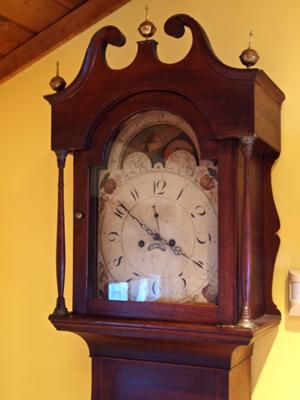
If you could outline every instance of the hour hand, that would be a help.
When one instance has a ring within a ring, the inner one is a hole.
[[[160,232],[159,219],[159,215],[156,210],[156,206],[154,205],[151,207],[153,208],[154,216],[156,223],[157,227],[157,231]]]

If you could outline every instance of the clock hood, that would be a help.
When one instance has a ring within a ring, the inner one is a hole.
[[[255,135],[259,138],[257,142],[265,150],[269,149],[280,151],[280,106],[285,96],[263,71],[256,69],[241,69],[229,67],[221,62],[214,53],[205,32],[198,22],[186,15],[180,14],[167,19],[164,29],[167,34],[176,38],[183,37],[186,26],[191,30],[193,38],[191,49],[184,59],[174,64],[161,63],[157,55],[157,42],[153,40],[138,41],[138,50],[134,61],[124,69],[114,70],[109,67],[106,60],[106,49],[108,44],[119,47],[124,45],[126,41],[124,36],[117,28],[110,26],[100,29],[93,37],[87,50],[80,72],[73,82],[60,93],[44,96],[52,107],[52,150],[64,149],[73,150],[87,148],[90,141],[91,127],[98,123],[103,115],[117,104],[130,97],[154,92],[174,95],[190,102],[210,124],[213,138],[218,139]],[[146,105],[140,110],[155,108],[155,103]]]

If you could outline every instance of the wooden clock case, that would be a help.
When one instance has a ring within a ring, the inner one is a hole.
[[[271,189],[271,168],[280,151],[280,108],[285,96],[263,71],[231,68],[221,63],[214,54],[204,31],[196,21],[185,15],[175,15],[165,23],[165,33],[180,39],[186,26],[192,31],[193,42],[187,57],[174,64],[163,64],[158,58],[156,52],[157,42],[150,40],[138,42],[138,53],[132,64],[121,70],[113,70],[106,65],[105,52],[107,45],[124,46],[125,38],[117,28],[109,26],[98,31],[91,40],[81,69],[75,80],[63,91],[46,97],[52,108],[52,149],[57,155],[59,175],[58,194],[57,267],[58,296],[56,308],[49,318],[56,328],[78,334],[88,343],[92,360],[92,400],[144,400],[152,398],[177,400],[250,399],[250,362],[254,341],[277,326],[281,317],[272,300],[272,276],[279,240],[276,234],[279,224]],[[197,134],[200,147],[205,154],[218,159],[220,176],[219,191],[219,303],[194,305],[105,301],[96,297],[96,265],[97,227],[91,175],[93,167],[105,164],[106,150],[114,139],[119,125],[129,117],[148,110],[161,110],[175,114],[187,121]],[[67,154],[74,155],[74,236],[73,311],[68,313],[64,298],[65,254],[63,172]]]

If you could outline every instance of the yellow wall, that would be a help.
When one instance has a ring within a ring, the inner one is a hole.
[[[1,350],[0,377],[0,398],[4,400],[84,400],[90,397],[90,364],[87,347],[81,339],[72,334],[56,332],[46,318],[53,308],[56,295],[55,272],[56,190],[56,164],[54,155],[50,151],[50,108],[41,96],[49,92],[48,81],[53,75],[57,58],[61,63],[61,73],[69,83],[78,72],[89,39],[99,26],[111,24],[118,26],[127,36],[128,42],[125,48],[109,50],[109,57],[114,68],[126,65],[134,57],[138,35],[135,29],[144,17],[144,1],[135,0],[13,78],[0,87],[0,112],[1,142],[0,146],[1,218],[1,242],[0,316],[1,320],[0,341]],[[162,59],[170,62],[183,56],[189,45],[189,35],[173,44],[175,40],[165,36],[162,31],[163,22],[171,15],[183,12],[191,15],[203,25],[219,58],[229,65],[239,66],[238,54],[246,47],[250,28],[255,32],[254,45],[261,57],[258,66],[266,71],[287,95],[283,108],[282,135],[282,154],[273,171],[273,182],[275,197],[281,221],[281,247],[277,258],[274,283],[274,298],[283,314],[283,320],[277,335],[268,336],[260,346],[260,353],[253,358],[253,400],[299,400],[300,319],[287,317],[287,303],[286,277],[289,268],[300,268],[299,236],[300,216],[298,209],[300,202],[299,167],[300,131],[298,101],[300,85],[299,72],[300,4],[298,0],[201,0],[149,0],[150,16],[159,29],[156,38],[161,43],[159,53]],[[67,235],[71,238],[71,160],[68,160],[66,171]],[[69,306],[71,302],[70,279],[71,249],[68,241],[68,274],[66,295]],[[272,351],[267,356],[267,351],[273,342]]]

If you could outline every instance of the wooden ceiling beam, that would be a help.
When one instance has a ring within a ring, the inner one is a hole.
[[[31,64],[44,56],[65,42],[86,29],[90,26],[102,19],[117,9],[132,0],[89,0],[49,27],[7,55],[0,59],[0,84]]]
[[[85,0],[54,0],[57,2],[61,4],[65,7],[71,10],[79,6],[80,4],[85,2]]]
[[[18,25],[11,21],[8,20],[4,23],[0,23],[0,35],[1,39],[0,44],[0,54],[3,56],[13,51],[13,50],[32,38],[34,35],[34,33],[29,31],[26,29]]]
[[[63,6],[63,5],[51,0],[36,0],[32,1],[16,0],[0,0],[0,14],[8,19],[25,28],[37,33],[45,29],[53,23],[61,18],[69,12],[69,9]]]

